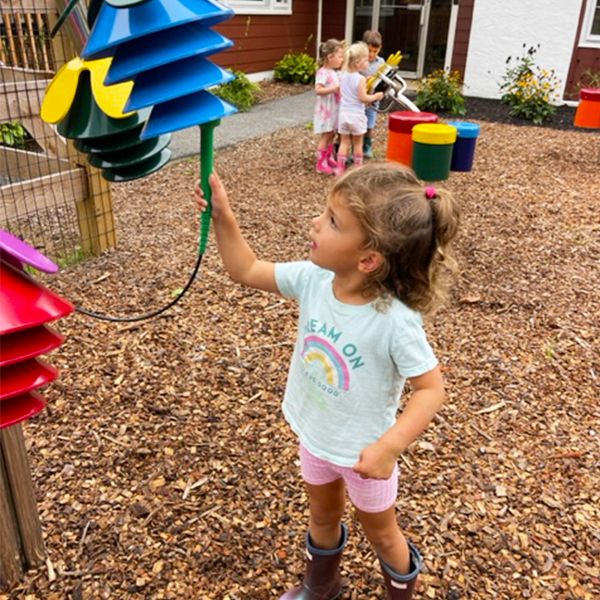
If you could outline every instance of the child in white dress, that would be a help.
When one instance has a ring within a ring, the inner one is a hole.
[[[344,57],[343,43],[335,39],[330,39],[321,44],[319,50],[319,68],[316,74],[315,83],[316,99],[314,115],[314,132],[319,135],[316,154],[317,162],[315,170],[319,173],[332,174],[336,166],[336,162],[333,156],[333,140],[337,127],[338,116],[340,100],[338,71],[343,63]]]
[[[341,140],[337,158],[337,174],[343,174],[350,149],[352,145],[354,165],[360,166],[363,162],[363,137],[367,130],[367,120],[364,106],[383,99],[383,93],[368,94],[366,90],[366,79],[361,73],[367,69],[369,64],[369,51],[367,46],[363,41],[351,45],[346,51],[345,65],[340,77],[341,100],[338,121],[338,130]]]

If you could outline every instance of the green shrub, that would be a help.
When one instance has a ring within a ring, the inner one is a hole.
[[[464,115],[466,111],[464,97],[462,93],[462,81],[461,74],[457,71],[449,72],[443,69],[437,69],[418,82],[417,91],[415,102],[421,110],[433,112],[444,112],[459,115]]]
[[[308,84],[313,82],[317,68],[317,64],[314,58],[303,52],[298,53],[288,53],[275,65],[274,80],[292,83]]]
[[[0,144],[1,144],[18,148],[24,148],[26,140],[28,135],[27,132],[21,123],[17,121],[13,121],[0,124]]]
[[[507,68],[500,87],[502,102],[510,106],[510,115],[528,120],[536,124],[541,124],[555,112],[555,106],[551,103],[556,99],[559,81],[553,69],[549,71],[538,67],[535,63],[535,55],[539,47],[539,43],[536,47],[530,46],[522,56],[516,58],[513,65],[513,60],[510,55],[506,61]],[[526,43],[522,47],[526,49]]]
[[[226,84],[220,86],[215,90],[215,94],[224,100],[234,105],[242,112],[248,111],[257,101],[256,94],[260,89],[259,85],[249,80],[243,72],[234,70],[231,72],[235,75],[235,79]]]

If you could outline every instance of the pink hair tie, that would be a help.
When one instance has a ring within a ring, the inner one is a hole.
[[[430,200],[436,198],[437,194],[437,190],[436,190],[435,186],[426,186],[425,189],[425,194],[426,198]]]

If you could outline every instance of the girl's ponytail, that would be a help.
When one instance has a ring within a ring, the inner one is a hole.
[[[431,200],[431,206],[433,213],[433,224],[437,250],[442,256],[442,260],[449,258],[454,266],[455,262],[448,252],[448,247],[457,234],[460,221],[460,218],[458,206],[451,193],[443,189],[436,192],[436,197]]]
[[[436,191],[435,197],[430,200],[434,241],[434,249],[429,268],[429,300],[425,312],[431,311],[445,300],[449,284],[449,278],[455,275],[458,269],[452,250],[451,244],[457,235],[460,221],[460,215],[458,205],[453,196],[449,191],[442,189]]]
[[[452,194],[443,189],[438,192],[438,196],[432,205],[435,212],[436,234],[439,243],[444,246],[448,244],[457,234],[460,220],[458,206]]]

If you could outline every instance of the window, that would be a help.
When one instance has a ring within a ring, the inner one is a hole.
[[[230,0],[223,3],[232,8],[236,14],[247,15],[259,14],[282,15],[292,15],[292,0]]]
[[[600,0],[587,0],[586,11],[583,22],[579,46],[583,47],[600,48]]]

